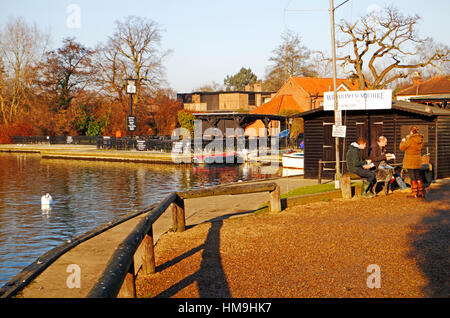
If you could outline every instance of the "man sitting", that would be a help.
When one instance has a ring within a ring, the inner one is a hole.
[[[347,167],[348,171],[354,173],[363,178],[367,178],[363,182],[361,193],[361,196],[370,198],[373,197],[372,190],[373,186],[376,184],[376,180],[375,173],[369,170],[374,166],[371,159],[363,160],[361,154],[361,150],[365,149],[367,145],[367,141],[361,137],[356,141],[358,142],[353,142],[350,146],[346,156],[347,160]]]
[[[392,169],[394,168],[384,163],[384,162],[395,158],[394,154],[386,153],[387,138],[383,136],[379,136],[376,143],[372,145],[370,151],[369,155],[369,159],[374,163],[375,168],[384,169]]]

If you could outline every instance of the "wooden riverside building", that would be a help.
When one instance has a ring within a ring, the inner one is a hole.
[[[343,123],[346,127],[346,138],[340,138],[340,160],[346,160],[345,156],[349,146],[353,142],[359,137],[364,137],[369,141],[368,150],[378,136],[382,135],[388,138],[387,152],[394,153],[396,157],[393,163],[401,163],[405,152],[399,150],[400,141],[409,131],[410,127],[417,126],[424,136],[425,144],[422,155],[429,150],[435,178],[450,177],[450,110],[420,104],[401,101],[392,101],[392,109],[342,111],[342,117]],[[334,111],[324,111],[323,106],[292,116],[296,117],[302,117],[304,121],[304,156],[305,178],[317,178],[319,171],[319,161],[335,161],[335,139],[332,135],[332,127],[334,123]],[[335,173],[332,169],[335,164],[329,164],[321,176],[328,178],[333,178]],[[341,172],[346,172],[346,165],[342,164]]]

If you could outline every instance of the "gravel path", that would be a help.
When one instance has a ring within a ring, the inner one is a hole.
[[[156,248],[157,273],[147,278],[137,276],[137,292],[139,297],[287,297],[450,297],[449,221],[450,201],[450,183],[442,183],[431,188],[427,200],[407,199],[405,193],[396,193],[371,199],[336,200],[293,207],[278,214],[257,214],[236,218],[221,218],[195,226],[182,233],[168,233],[160,238]],[[371,264],[376,264],[381,271],[378,281],[375,272],[369,271]],[[368,281],[373,283],[380,282],[380,288],[368,288]]]

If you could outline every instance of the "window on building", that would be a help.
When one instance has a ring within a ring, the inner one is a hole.
[[[255,104],[255,93],[249,93],[248,96],[248,100],[249,100],[248,104],[252,106],[256,105]]]

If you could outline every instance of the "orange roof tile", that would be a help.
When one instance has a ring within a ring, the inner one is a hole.
[[[295,100],[291,95],[280,95],[276,96],[268,102],[249,112],[251,113],[264,114],[280,114],[284,110],[294,110],[300,113],[305,111]]]
[[[324,92],[333,91],[333,78],[325,78],[303,77],[293,77],[294,81],[305,90],[308,94],[313,95],[317,94],[322,97]],[[351,90],[358,90],[358,84],[356,80],[344,79],[337,79],[337,88],[343,83]]]
[[[450,93],[450,79],[445,76],[438,76],[440,77],[435,77],[428,80],[422,82],[416,85],[411,86],[398,92],[397,94],[402,96],[406,95],[418,95],[441,94],[446,94]]]

